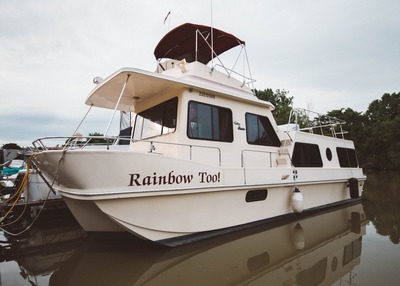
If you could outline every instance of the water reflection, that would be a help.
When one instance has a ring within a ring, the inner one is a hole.
[[[38,285],[37,281],[37,277],[52,274],[62,262],[66,261],[71,258],[80,244],[84,241],[86,234],[68,210],[55,211],[48,213],[40,218],[29,230],[20,235],[16,236],[4,233],[5,240],[0,247],[0,262],[15,261],[19,267],[19,272],[23,279],[34,285]],[[26,228],[32,222],[25,218],[25,220],[15,227],[5,229],[11,233],[17,233]]]
[[[8,237],[10,244],[2,249],[4,259],[17,261],[24,275],[36,275],[51,274],[49,285],[235,285],[239,284],[276,285],[330,285],[344,276],[349,276],[353,268],[359,264],[362,245],[362,237],[365,233],[366,218],[361,203],[345,207],[332,209],[328,212],[310,217],[291,221],[278,225],[268,225],[209,240],[174,248],[169,248],[126,236],[115,239],[103,235],[99,237],[87,236],[74,221],[61,221],[57,223],[45,223],[43,228],[37,227],[22,238]],[[28,279],[34,284],[34,279]]]
[[[398,278],[398,264],[393,264],[398,254],[398,250],[392,246],[399,243],[400,203],[400,177],[393,174],[368,174],[368,179],[364,188],[362,203],[337,209],[307,218],[301,216],[294,220],[279,224],[269,225],[193,244],[175,248],[167,248],[135,239],[130,235],[115,239],[103,236],[95,237],[84,232],[69,213],[52,213],[42,216],[29,231],[18,237],[0,234],[0,285],[27,285],[27,281],[33,285],[233,285],[241,284],[250,285],[343,285],[345,281],[352,285],[378,285],[377,281],[386,281],[386,285],[396,285]],[[367,228],[368,234],[362,243],[366,230],[367,219],[373,222]],[[8,229],[14,232],[20,231],[25,225],[19,225],[14,229]],[[380,234],[385,237],[377,236],[373,227]],[[391,244],[386,237],[391,238]]]
[[[365,185],[363,195],[363,204],[367,219],[373,223],[378,234],[385,236],[389,236],[390,240],[395,244],[399,244],[400,240],[400,213],[399,209],[400,201],[400,176],[395,173],[383,173],[381,174],[368,174],[368,178]]]

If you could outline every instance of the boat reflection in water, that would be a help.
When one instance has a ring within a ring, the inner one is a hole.
[[[81,247],[70,259],[58,267],[49,280],[51,285],[235,285],[239,284],[254,285],[329,285],[342,278],[349,281],[354,267],[360,263],[362,237],[365,233],[366,220],[361,203],[359,203],[306,217],[302,216],[285,224],[266,225],[209,240],[202,241],[180,247],[170,248],[131,238],[125,240],[101,239],[87,239],[85,246]]]
[[[31,224],[31,221],[25,220],[16,226],[5,228],[4,237],[8,240],[0,248],[0,262],[7,261],[15,261],[19,267],[21,276],[32,285],[40,285],[37,278],[42,278],[48,276],[54,272],[60,264],[70,258],[84,241],[86,237],[86,233],[80,226],[69,211],[64,208],[45,212],[28,230],[17,236],[11,235],[6,233],[16,233],[21,232]]]

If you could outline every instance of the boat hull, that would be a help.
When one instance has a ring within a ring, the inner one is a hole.
[[[301,206],[304,210],[318,208],[351,199],[348,180],[350,175],[342,170],[329,170],[329,177],[324,170],[315,170],[313,181],[309,176],[310,170],[297,170],[297,176],[287,176],[293,170],[289,168],[245,169],[241,168],[229,169],[217,166],[198,165],[192,162],[178,159],[131,152],[94,152],[44,152],[37,155],[35,162],[48,176],[57,178],[54,188],[60,192],[74,215],[86,231],[101,232],[128,231],[139,237],[167,244],[181,240],[193,240],[194,236],[227,231],[257,222],[286,215],[293,214],[293,190],[299,189],[302,197]],[[358,175],[359,195],[361,195],[364,176],[353,170],[352,175]],[[108,177],[96,177],[96,173],[103,173],[107,161]]]
[[[203,192],[192,194],[174,194],[117,200],[102,200],[94,202],[100,211],[123,228],[138,236],[155,241],[162,241],[166,244],[184,243],[195,240],[197,235],[209,237],[217,234],[230,232],[237,228],[245,228],[254,223],[293,214],[291,198],[293,189],[289,186],[283,187],[264,187],[268,189],[268,196],[264,201],[246,202],[246,194],[250,191],[243,189]],[[301,190],[304,200],[304,209],[308,210],[325,207],[329,205],[350,200],[345,182],[340,183],[332,183],[321,185],[302,185]],[[93,231],[98,230],[87,225],[86,229]]]

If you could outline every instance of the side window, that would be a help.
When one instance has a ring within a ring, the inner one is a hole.
[[[339,163],[341,167],[358,167],[358,162],[355,150],[354,149],[338,147],[336,149],[339,160]]]
[[[322,167],[323,165],[319,147],[317,144],[312,144],[306,143],[296,142],[294,148],[292,159],[293,165],[296,167]]]
[[[137,114],[135,121],[133,139],[138,140],[145,139],[166,134],[170,133],[175,131],[176,126],[177,110],[178,98],[174,98]]]
[[[188,107],[188,113],[187,136],[192,139],[197,139],[228,142],[233,142],[233,134],[232,113],[230,109],[225,108],[201,103],[193,101],[190,101]]]
[[[253,114],[249,113],[246,113],[246,131],[247,141],[249,144],[258,145],[273,146],[280,147],[280,141],[268,118],[268,117]]]

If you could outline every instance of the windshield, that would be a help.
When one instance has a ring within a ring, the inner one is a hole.
[[[169,100],[137,114],[135,121],[133,139],[136,140],[141,140],[162,135],[170,133],[175,131],[176,126],[177,110],[178,99],[176,97]]]

